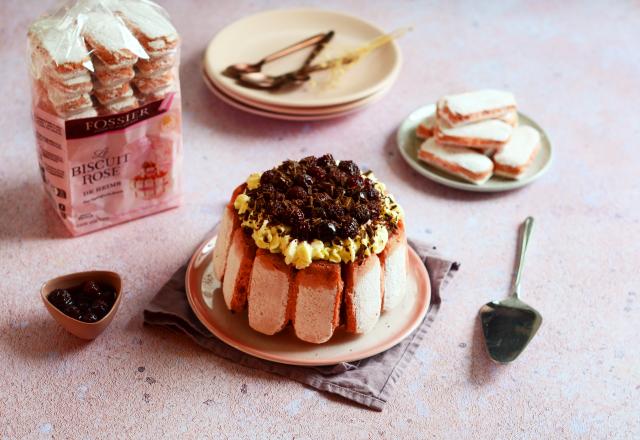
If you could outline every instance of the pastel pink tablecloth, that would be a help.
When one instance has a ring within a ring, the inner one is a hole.
[[[54,0],[35,2],[7,0],[0,11],[1,108],[0,121],[0,438],[104,438],[117,435],[130,438],[527,438],[640,438],[640,186],[639,182],[640,6],[637,2],[555,1],[524,2],[312,1],[307,4],[351,12],[390,30],[411,24],[415,30],[399,41],[406,61],[397,83],[383,101],[352,117],[320,123],[284,123],[243,114],[212,98],[199,76],[203,49],[214,33],[233,20],[264,9],[298,5],[292,1],[164,1],[184,39],[182,58],[186,192],[184,207],[80,238],[68,239],[41,191],[31,126],[24,36],[30,20]],[[241,367],[214,356],[184,338],[161,329],[143,327],[141,310],[153,294],[183,262],[213,223],[233,187],[254,170],[268,168],[280,160],[328,151],[370,167],[386,182],[407,211],[409,235],[439,244],[439,250],[463,262],[430,335],[383,413],[375,413],[276,376]],[[491,86],[514,91],[523,111],[545,127],[555,147],[555,162],[545,178],[517,192],[489,195],[465,193],[438,186],[413,173],[396,152],[395,129],[408,112],[446,93]],[[126,296],[112,326],[96,341],[87,344],[66,333],[48,316],[38,297],[39,284],[52,276],[94,267],[113,269],[123,274]],[[476,310],[486,301],[507,294],[515,251],[517,224],[529,214],[537,218],[524,281],[524,298],[545,316],[537,338],[515,364],[497,367],[484,356]]]

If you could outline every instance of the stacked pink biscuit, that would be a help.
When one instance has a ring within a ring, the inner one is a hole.
[[[178,61],[177,53],[179,40],[176,30],[158,8],[145,2],[123,0],[111,4],[112,10],[102,6],[74,17],[65,16],[60,18],[46,17],[35,22],[28,31],[31,48],[32,70],[39,107],[64,119],[74,119],[128,111],[153,100],[162,98],[169,92],[177,90],[177,79],[173,73]]]
[[[143,2],[120,2],[116,12],[143,47],[149,58],[138,60],[135,66],[135,77],[133,81],[138,97],[145,102],[162,98],[169,92],[176,90],[177,85],[173,71],[177,61],[177,51],[179,40],[177,32],[170,22],[158,8]]]
[[[526,126],[522,127],[518,126],[518,118],[515,98],[511,93],[497,90],[482,90],[474,92],[445,96],[438,101],[436,113],[421,123],[416,130],[416,136],[424,140],[418,152],[418,157],[425,162],[446,172],[478,185],[485,183],[494,174],[516,179],[522,177],[535,157],[540,146],[540,135],[534,128]]]
[[[87,48],[82,38],[57,27],[58,20],[46,18],[32,24],[28,34],[32,57],[31,69],[36,85],[40,107],[66,119],[95,116],[96,114],[91,97],[93,86],[90,70],[92,65]]]
[[[146,56],[145,51],[137,40],[123,25],[122,21],[108,10],[88,13],[82,31],[85,41],[90,50],[94,68],[94,95],[98,104],[102,109],[101,113],[111,114],[131,110],[139,105],[130,83],[135,78],[134,66],[140,57]]]

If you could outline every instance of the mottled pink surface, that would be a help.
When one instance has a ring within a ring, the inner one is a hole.
[[[224,25],[247,14],[282,5],[295,5],[294,1],[164,1],[184,39],[182,81],[184,94],[185,202],[181,208],[83,237],[68,239],[41,192],[30,120],[29,94],[24,55],[26,26],[47,2],[3,1],[0,23],[1,78],[0,156],[0,438],[104,438],[118,434],[122,437],[251,438],[640,438],[640,248],[640,165],[638,115],[640,96],[640,6],[635,2],[426,2],[313,1],[315,5],[359,14],[389,30],[412,23],[416,29],[400,42],[406,61],[397,84],[383,101],[352,117],[323,123],[283,123],[246,115],[219,102],[207,90],[200,78],[200,58],[207,41]],[[231,364],[197,347],[184,336],[142,325],[142,309],[156,291],[185,260],[213,223],[233,187],[252,171],[269,167],[282,159],[327,151],[369,165],[390,186],[406,209],[410,235],[433,241],[438,249],[462,262],[462,269],[448,291],[441,312],[426,342],[382,414],[309,390],[292,381]],[[439,186],[413,173],[397,154],[393,132],[407,113],[445,93],[490,86],[513,90],[523,110],[546,128],[556,150],[555,164],[545,178],[519,191],[493,195],[464,193]],[[537,219],[523,286],[525,299],[541,311],[545,319],[537,337],[518,361],[508,366],[493,366],[484,355],[476,310],[487,301],[507,294],[516,244],[516,226],[529,213]],[[112,326],[94,343],[82,342],[61,329],[46,312],[37,293],[41,283],[52,276],[91,268],[109,268],[123,274],[126,296]]]

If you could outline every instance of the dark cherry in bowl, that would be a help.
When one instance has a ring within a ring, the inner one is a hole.
[[[45,283],[41,289],[41,297],[47,309],[57,322],[63,326],[69,332],[83,339],[94,339],[108,326],[113,319],[121,301],[122,293],[122,282],[120,277],[117,273],[106,271],[89,271],[67,275],[53,279]]]

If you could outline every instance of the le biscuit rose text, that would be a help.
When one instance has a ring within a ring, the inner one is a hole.
[[[120,166],[128,162],[129,153],[125,153],[125,154],[103,159],[100,159],[72,167],[72,177],[81,177],[83,185],[91,184],[108,177],[117,177],[120,173]]]

